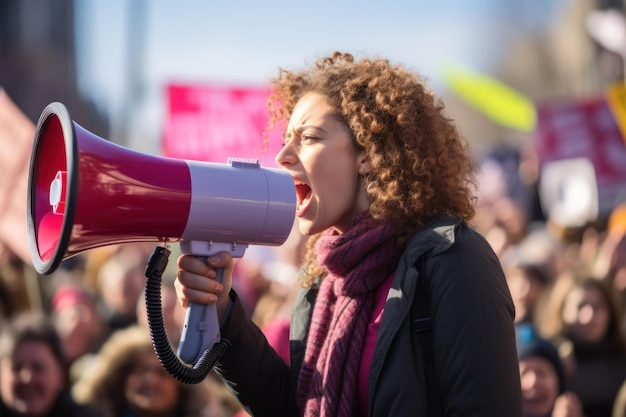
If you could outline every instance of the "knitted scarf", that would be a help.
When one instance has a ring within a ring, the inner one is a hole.
[[[364,340],[373,308],[375,291],[390,275],[396,267],[400,254],[396,247],[395,228],[388,224],[375,224],[370,215],[367,211],[357,217],[351,228],[341,235],[326,230],[317,243],[318,261],[329,271],[320,286],[312,317],[304,359],[298,382],[297,397],[303,416],[338,417],[351,417],[358,414],[357,380]]]

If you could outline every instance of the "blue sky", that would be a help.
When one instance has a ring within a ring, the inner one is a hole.
[[[498,62],[508,45],[518,37],[545,28],[558,13],[565,0],[536,0],[525,2],[511,2],[504,0],[348,0],[319,0],[303,2],[278,0],[244,1],[183,0],[175,2],[164,0],[110,0],[106,1],[84,0],[76,4],[77,51],[80,88],[110,114],[114,127],[132,111],[135,122],[144,125],[145,137],[158,135],[158,122],[163,110],[163,87],[172,81],[237,86],[262,86],[275,72],[277,67],[297,67],[333,50],[379,55],[404,64],[426,76],[435,90],[442,90],[438,71],[446,64],[461,65],[487,72]],[[141,52],[128,59],[128,52],[134,45]],[[139,96],[133,96],[130,88],[134,84]],[[132,97],[136,97],[132,104],[127,101]]]

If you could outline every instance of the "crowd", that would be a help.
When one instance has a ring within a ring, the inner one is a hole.
[[[93,250],[67,262],[51,276],[39,277],[40,293],[39,304],[28,301],[28,293],[20,299],[2,284],[2,324],[0,335],[0,416],[171,417],[229,417],[238,413],[239,407],[213,372],[201,383],[194,385],[180,383],[162,367],[154,351],[147,321],[143,288],[145,284],[144,268],[154,245],[132,243]],[[165,328],[174,350],[181,334],[184,311],[175,297],[172,281],[175,259],[164,276],[161,298]],[[24,275],[32,272],[28,266],[15,263],[2,279],[12,274],[23,279],[25,284],[18,291],[28,292]]]
[[[8,416],[199,417],[243,417],[247,414],[213,371],[200,385],[180,384],[162,368],[153,350],[145,314],[144,295],[144,268],[155,244],[134,243],[94,249],[68,260],[50,277],[33,277],[32,268],[20,262],[7,262],[0,270],[0,314],[3,320],[0,338],[0,415]],[[481,192],[471,224],[489,243],[501,263],[515,309],[515,320],[521,389],[526,417],[626,417],[626,205],[617,202],[606,221],[602,220],[575,228],[566,227],[537,208],[537,186],[519,164],[516,174],[521,180],[516,188],[494,184],[493,169],[491,175],[480,178]],[[276,248],[252,247],[235,264],[232,282],[247,315],[260,327],[281,358],[289,364],[289,319],[296,291],[300,284],[297,278],[307,240],[295,228],[284,246]],[[174,292],[173,280],[176,275],[176,247],[163,277],[162,296],[166,332],[173,346],[177,344],[185,312]]]
[[[35,303],[27,287],[29,267],[18,262],[2,266],[0,309],[4,323],[0,340],[0,415],[162,416],[246,416],[213,371],[199,386],[179,383],[160,366],[153,350],[146,321],[143,288],[145,284],[144,268],[154,244],[137,243],[95,249],[67,262],[51,277],[39,277],[40,297]],[[530,210],[504,194],[495,201],[483,200],[473,226],[486,237],[500,258],[514,303],[522,390],[527,416],[542,416],[553,409],[551,416],[626,417],[626,323],[624,312],[626,297],[626,205],[616,206],[606,224],[589,226],[567,234],[549,219],[532,219]],[[244,301],[247,312],[260,327],[282,358],[289,363],[289,321],[291,302],[298,284],[297,270],[305,240],[295,229],[286,244],[279,248],[253,247],[236,263],[234,285]],[[171,258],[161,290],[166,330],[173,346],[178,342],[185,311],[177,301],[172,282],[176,264]]]
[[[145,316],[143,270],[154,245],[141,243],[94,249],[68,262],[52,276],[39,278],[40,298],[34,303],[27,287],[29,267],[18,262],[2,266],[0,310],[4,322],[0,344],[0,415],[163,416],[242,416],[246,415],[213,372],[199,387],[179,383],[162,369],[153,351]],[[505,195],[481,204],[473,226],[488,239],[501,260],[515,307],[522,392],[528,416],[540,416],[553,409],[551,416],[626,417],[626,323],[624,312],[626,297],[626,205],[616,206],[606,224],[589,226],[567,234],[549,219],[531,219],[531,211]],[[279,248],[252,248],[236,265],[234,286],[242,296],[247,311],[285,361],[289,361],[289,316],[304,239],[295,230],[286,244]],[[173,345],[177,343],[184,314],[172,287],[175,263],[171,258],[162,288],[162,299],[167,332]]]
[[[624,393],[626,389],[626,322],[625,318],[626,294],[624,283],[626,275],[626,203],[615,203],[605,219],[577,227],[569,227],[549,213],[533,210],[537,202],[536,183],[530,183],[526,190],[526,198],[516,198],[503,187],[504,191],[492,196],[485,196],[475,227],[485,235],[500,258],[515,307],[515,319],[523,396],[528,416],[576,416],[595,417],[606,416],[621,417],[626,415]]]

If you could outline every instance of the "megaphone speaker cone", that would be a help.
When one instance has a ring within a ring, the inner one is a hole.
[[[31,159],[28,198],[29,214],[28,218],[30,247],[33,264],[38,272],[45,274],[53,272],[63,260],[91,248],[113,244],[143,241],[162,241],[177,240],[182,234],[191,202],[189,170],[185,161],[139,153],[97,137],[71,120],[65,107],[59,103],[51,103],[43,112],[38,123]]]
[[[53,103],[45,108],[39,120],[30,163],[30,168],[28,198],[28,206],[29,211],[28,220],[30,248],[34,266],[41,273],[48,273],[56,269],[61,260],[58,254],[60,247],[66,246],[70,237],[69,233],[63,233],[65,226],[73,222],[75,206],[71,205],[63,210],[63,214],[55,214],[50,207],[50,188],[58,173],[66,173],[62,187],[67,197],[76,194],[77,178],[77,161],[76,146],[73,128],[65,107],[57,103]]]

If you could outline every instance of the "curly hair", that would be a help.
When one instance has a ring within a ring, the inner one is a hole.
[[[103,346],[92,363],[74,385],[72,393],[74,398],[80,403],[89,404],[97,408],[106,416],[113,416],[121,414],[126,403],[124,393],[125,381],[140,357],[146,353],[153,353],[152,343],[148,330],[137,324],[113,333]],[[179,395],[177,412],[182,416],[192,416],[199,415],[202,405],[201,393],[193,386],[184,385],[177,382]]]
[[[352,54],[336,52],[317,61],[311,69],[298,72],[279,69],[278,76],[271,81],[272,93],[269,98],[270,129],[288,120],[298,101],[309,92],[322,94],[332,108],[335,117],[351,130],[355,146],[369,158],[372,168],[366,179],[371,215],[376,221],[392,221],[399,230],[398,243],[402,247],[413,233],[421,228],[426,220],[438,215],[457,215],[466,220],[474,217],[476,183],[474,175],[474,162],[468,151],[467,143],[461,138],[453,122],[444,113],[445,106],[427,87],[419,75],[384,59],[355,59]],[[305,264],[311,265],[312,251],[316,239],[310,239]]]

